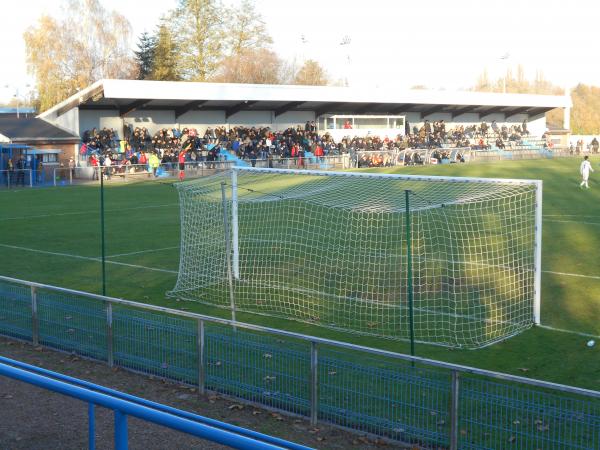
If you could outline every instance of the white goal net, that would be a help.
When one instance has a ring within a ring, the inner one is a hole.
[[[478,348],[512,336],[539,321],[541,181],[435,177],[240,168],[178,185],[181,213],[181,249],[178,281],[170,295],[221,307],[312,323],[335,329],[393,339],[409,339],[411,316],[416,341],[462,348]]]

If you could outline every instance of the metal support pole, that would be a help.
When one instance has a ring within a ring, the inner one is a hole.
[[[450,417],[450,450],[458,450],[458,438],[459,434],[458,431],[459,427],[458,425],[459,419],[458,415],[459,411],[459,391],[460,379],[459,372],[455,370],[452,371],[451,386],[451,394]]]
[[[239,235],[238,212],[238,175],[236,170],[232,170],[231,174],[232,190],[232,212],[231,216],[232,230],[233,274],[236,280],[240,280],[239,257]]]
[[[89,450],[95,450],[95,406],[93,403],[89,403],[88,406],[88,446]]]
[[[31,286],[31,299],[32,321],[32,342],[34,346],[39,346],[39,326],[37,298],[37,289],[35,286]]]
[[[105,231],[104,196],[104,185],[103,181],[104,177],[104,169],[100,167],[100,199],[101,239],[101,245],[102,285],[102,295],[106,297],[106,272],[105,237]]]
[[[205,395],[205,380],[206,376],[205,369],[205,325],[204,320],[198,320],[197,340],[198,350],[198,389],[199,395]]]
[[[236,322],[236,314],[234,293],[233,286],[233,282],[231,258],[231,244],[230,239],[231,237],[229,227],[228,213],[226,193],[225,187],[227,183],[223,182],[221,184],[223,213],[224,227],[226,250],[226,254],[227,272],[229,288],[230,304],[232,316],[232,321]]]
[[[29,182],[30,187],[33,187],[33,181],[32,176],[33,174],[32,169],[28,169],[30,177]]]
[[[115,425],[114,436],[115,442],[114,440],[115,445],[114,446],[115,450],[128,450],[128,438],[127,419],[127,415],[122,412],[116,409],[114,413]]]
[[[405,205],[406,235],[407,257],[407,283],[408,291],[409,313],[410,340],[411,356],[415,356],[414,317],[414,299],[413,282],[412,259],[411,225],[409,197],[411,192],[410,190],[405,190]]]
[[[69,168],[69,185],[72,185],[72,178],[73,170],[75,169]]]
[[[53,170],[53,184],[55,188],[57,185],[56,179],[57,177],[57,170],[55,167]]]
[[[107,362],[110,368],[114,366],[114,344],[113,329],[113,325],[112,302],[106,302],[106,309],[107,329],[106,333],[107,341]]]
[[[310,422],[311,426],[316,426],[318,419],[318,350],[317,343],[311,340],[310,359],[311,366],[310,383]]]
[[[541,322],[541,286],[542,244],[542,204],[543,200],[542,193],[542,182],[541,180],[536,183],[535,216],[535,254],[534,265],[535,269],[534,294],[534,302],[533,315],[534,323],[538,326]]]

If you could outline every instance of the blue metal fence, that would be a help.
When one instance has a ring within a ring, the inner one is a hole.
[[[304,450],[309,448],[288,441],[190,413],[107,388],[88,382],[6,358],[0,356],[0,376],[8,377],[87,402],[89,404],[88,413],[89,420],[88,433],[89,449],[95,449],[95,418],[94,407],[98,405],[113,410],[115,415],[115,426],[114,441],[116,450],[124,450],[128,448],[128,434],[127,417],[131,416],[234,448],[274,450],[279,449]]]
[[[582,389],[435,361],[247,324],[87,293],[0,277],[0,333],[55,348],[80,354],[134,371],[166,378],[198,387],[202,395],[209,389],[251,403],[309,418],[314,425],[320,421],[405,443],[454,449],[600,449],[600,392]]]

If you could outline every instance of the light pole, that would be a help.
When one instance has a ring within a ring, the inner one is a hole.
[[[350,72],[350,63],[351,61],[350,56],[349,45],[351,44],[351,40],[350,36],[346,35],[342,38],[342,39],[339,45],[346,48],[347,52],[346,51],[347,72],[345,78],[345,84],[347,88],[349,86],[348,79],[348,72]]]
[[[5,85],[4,88],[7,89],[13,88],[15,89],[14,93],[13,98],[15,98],[17,103],[16,107],[17,119],[21,118],[20,117],[20,113],[19,109],[20,105],[20,100],[19,87],[17,86]],[[30,88],[30,84],[26,84],[25,86],[26,88]]]
[[[502,78],[503,84],[503,92],[505,95],[506,91],[506,82],[507,72],[508,68],[507,63],[510,56],[508,52],[507,52],[501,56],[500,60],[504,61],[504,73]]]

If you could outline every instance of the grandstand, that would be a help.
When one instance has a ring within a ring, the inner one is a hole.
[[[152,135],[163,129],[196,128],[201,136],[211,127],[224,127],[228,130],[235,126],[268,127],[275,132],[313,121],[317,132],[321,135],[329,132],[328,117],[341,118],[345,115],[354,117],[367,116],[376,117],[387,116],[402,117],[404,126],[398,129],[398,135],[443,119],[448,130],[460,126],[467,128],[482,122],[497,122],[510,128],[527,121],[529,133],[533,136],[541,136],[546,130],[545,112],[555,108],[565,108],[565,126],[568,127],[568,116],[572,103],[569,96],[558,96],[415,90],[404,91],[380,88],[364,89],[343,87],[260,85],[122,80],[101,80],[42,113],[39,117],[81,136],[89,129],[114,129],[116,138],[123,138],[127,128],[143,127]]]

